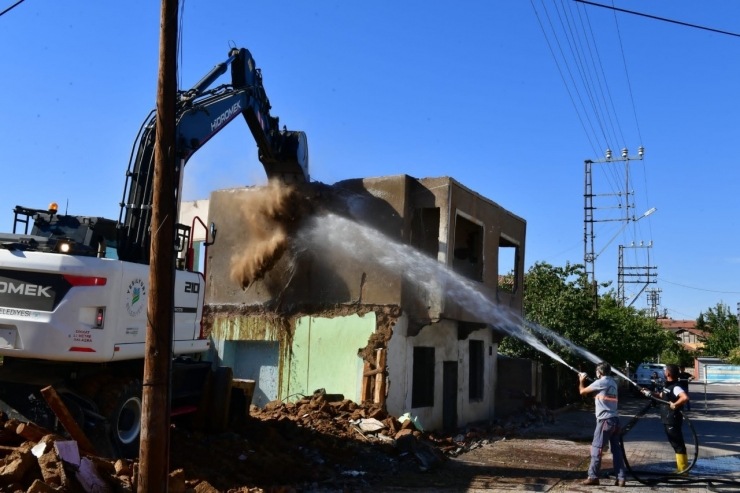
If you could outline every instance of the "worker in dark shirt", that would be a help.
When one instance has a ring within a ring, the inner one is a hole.
[[[647,389],[642,390],[643,394],[648,397],[652,396],[666,402],[660,405],[661,422],[663,423],[665,433],[676,454],[677,469],[676,473],[682,473],[688,469],[688,460],[687,451],[682,433],[683,416],[680,410],[689,400],[688,393],[681,386],[678,381],[679,368],[675,365],[667,365],[665,371],[666,384],[660,393],[656,392],[654,393]]]

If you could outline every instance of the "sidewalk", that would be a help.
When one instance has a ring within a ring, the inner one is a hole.
[[[697,434],[699,444],[698,457],[689,475],[689,480],[712,479],[730,479],[740,482],[740,387],[732,386],[709,385],[706,389],[706,411],[704,385],[692,384],[689,392],[692,402],[692,410],[686,413]],[[625,388],[621,388],[619,410],[623,425],[630,428],[624,436],[624,447],[630,467],[642,478],[653,478],[661,474],[668,474],[676,468],[675,455],[666,438],[660,421],[658,408],[651,407],[647,399],[633,396]],[[740,485],[729,485],[715,484],[711,490],[707,481],[690,484],[659,483],[651,487],[641,484],[628,474],[627,485],[630,491],[693,492],[698,491],[740,491]],[[585,473],[577,479],[562,482],[548,491],[585,491],[604,490],[625,491],[613,486],[588,487],[578,484],[585,477]],[[690,461],[694,460],[695,451],[693,436],[687,422],[683,422],[683,432]],[[573,416],[563,417],[565,421],[583,420],[582,411],[576,411]],[[611,463],[611,454],[605,454],[604,461],[607,471]],[[613,477],[603,484],[613,485]],[[641,470],[657,474],[640,474]],[[595,417],[589,423],[595,426]]]

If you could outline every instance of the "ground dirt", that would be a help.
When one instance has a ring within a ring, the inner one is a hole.
[[[542,490],[581,473],[588,464],[589,444],[593,425],[578,412],[553,414],[540,406],[531,406],[509,419],[473,425],[449,434],[420,433],[407,421],[404,425],[375,405],[358,406],[350,401],[327,402],[330,396],[316,394],[292,404],[273,402],[261,410],[252,407],[249,421],[220,436],[194,435],[178,429],[173,434],[173,468],[183,468],[190,484],[205,480],[221,491],[280,491],[317,491],[346,492],[411,491]],[[379,434],[362,434],[350,423],[363,418],[376,418],[388,427]]]
[[[375,404],[358,405],[340,397],[317,392],[294,403],[271,402],[263,410],[252,406],[248,417],[236,417],[228,431],[217,434],[194,432],[176,421],[171,428],[171,492],[281,492],[316,491],[327,492],[527,490],[534,491],[554,490],[559,482],[581,476],[588,462],[590,436],[593,428],[585,412],[553,413],[539,406],[530,406],[508,419],[469,426],[449,434],[421,433],[410,420],[402,423]],[[1,425],[3,446],[0,450],[0,492],[81,491],[73,470],[48,454],[37,465],[35,459],[20,478],[2,476],[7,463],[22,455],[26,463],[33,443],[13,433],[18,423],[3,419]],[[112,492],[134,491],[135,461],[118,461],[89,457]],[[385,427],[378,432],[360,432],[361,421],[381,422]],[[42,490],[40,485],[48,476],[52,490]],[[67,471],[66,475],[49,476],[47,470]],[[45,437],[50,443],[61,437]]]

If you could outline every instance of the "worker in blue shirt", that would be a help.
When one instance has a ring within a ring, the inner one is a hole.
[[[585,485],[599,485],[599,473],[601,465],[603,447],[608,441],[612,454],[614,470],[617,476],[615,486],[624,487],[626,470],[619,440],[621,426],[617,412],[618,396],[616,383],[611,377],[611,366],[605,362],[601,362],[596,367],[596,373],[597,379],[589,386],[584,385],[587,373],[579,373],[579,391],[581,395],[595,393],[595,410],[597,422],[591,447],[591,459],[588,471],[588,478],[581,483]]]

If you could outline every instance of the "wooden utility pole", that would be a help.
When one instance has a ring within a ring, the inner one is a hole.
[[[153,186],[148,312],[143,390],[143,412],[141,432],[138,491],[165,492],[168,486],[169,460],[170,377],[173,332],[174,274],[174,238],[177,209],[176,196],[177,184],[176,177],[175,126],[177,89],[176,70],[178,16],[178,0],[162,0],[160,22],[159,66],[156,105],[155,169]]]

